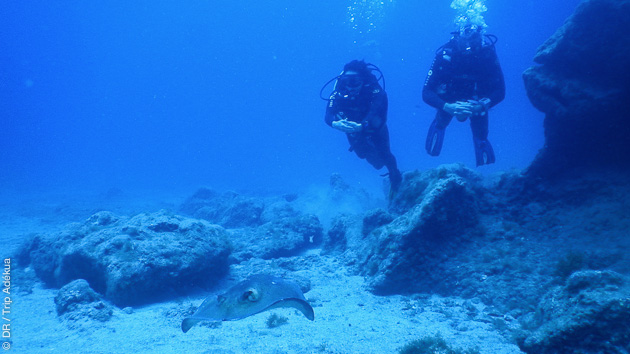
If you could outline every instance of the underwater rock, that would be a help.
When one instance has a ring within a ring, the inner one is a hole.
[[[342,195],[347,193],[351,191],[352,189],[345,181],[342,176],[338,173],[333,173],[330,177],[329,184],[330,188],[329,193],[333,195]]]
[[[262,224],[261,216],[265,206],[263,200],[256,198],[244,196],[234,192],[226,192],[221,194],[208,188],[201,188],[185,201],[180,208],[182,212],[197,218],[203,219],[220,225],[227,228],[250,227],[257,226]]]
[[[374,209],[366,213],[363,219],[363,223],[362,234],[367,235],[375,229],[382,226],[387,224],[393,221],[394,217],[386,211],[382,209]]]
[[[284,218],[267,223],[256,229],[257,248],[261,251],[261,258],[266,259],[291,256],[296,255],[305,250],[320,245],[323,237],[323,229],[319,220],[315,215],[305,215],[297,217],[292,217]]]
[[[370,243],[375,241],[363,233],[363,215],[359,214],[341,214],[334,218],[324,240],[323,253],[331,254],[334,253],[340,261],[349,266],[352,266],[356,272],[361,273],[361,267],[356,268],[358,265],[372,249]]]
[[[397,198],[397,210],[404,210],[413,201],[417,203],[406,212],[387,225],[374,230],[364,243],[369,247],[363,254],[368,254],[363,263],[363,272],[368,278],[368,284],[375,293],[392,293],[428,291],[444,280],[445,274],[440,271],[445,257],[455,255],[468,240],[478,223],[477,203],[473,187],[476,176],[468,180],[447,169],[420,174],[408,173],[405,184],[401,189]]]
[[[467,181],[467,187],[472,191],[480,190],[481,176],[474,171],[461,164],[450,164],[446,165],[442,165],[437,168],[424,171],[420,171],[416,170],[405,173],[405,178],[396,196],[389,205],[389,212],[400,215],[408,211],[412,208],[421,203],[428,193],[436,189],[437,185],[442,183],[445,179],[460,178]]]
[[[598,271],[593,270],[589,271],[579,271],[572,274],[567,280],[565,286],[566,293],[576,294],[584,290],[602,289],[605,290],[618,290],[623,283],[623,279],[621,275],[612,271]]]
[[[324,238],[323,244],[322,248],[325,253],[342,252],[346,250],[348,241],[347,236],[347,232],[350,225],[353,221],[353,219],[346,215],[339,215],[332,220],[331,225],[329,229]]]
[[[256,228],[247,228],[230,230],[231,238],[234,245],[234,251],[232,256],[235,262],[241,262],[253,257],[257,258],[268,259],[294,256],[310,248],[316,247],[321,244],[323,237],[323,228],[318,218],[314,215],[302,215],[295,217],[287,217],[271,221]]]
[[[293,203],[283,199],[278,200],[266,200],[266,202],[262,213],[261,214],[261,223],[264,224],[276,220],[289,217],[298,217],[302,214],[294,208]]]
[[[329,184],[328,196],[332,201],[340,204],[344,204],[348,203],[353,204],[358,203],[362,205],[369,205],[371,197],[368,192],[362,188],[357,188],[350,185],[345,181],[341,175],[337,173],[333,173],[330,177]]]
[[[113,311],[113,307],[102,300],[101,296],[91,289],[87,281],[83,279],[77,279],[67,284],[60,289],[54,299],[56,306],[57,315],[62,316],[66,319],[73,320],[78,320],[88,318],[102,322],[106,322],[112,317]]]
[[[271,259],[281,257],[290,257],[321,244],[323,237],[323,228],[317,216],[303,213],[295,207],[296,195],[288,195],[281,197],[253,198],[230,192],[221,194],[208,188],[201,188],[182,205],[181,209],[185,212],[208,221],[217,223],[227,228],[234,247],[229,263],[238,263],[253,258]]]
[[[630,351],[630,289],[624,285],[624,280],[621,275],[612,271],[597,271],[590,270],[576,272],[569,277],[564,286],[555,288],[545,295],[540,302],[537,311],[537,323],[539,327],[521,343],[521,349],[528,353],[544,354],[583,353],[620,353]]]
[[[222,227],[200,220],[190,219],[164,212],[141,214],[131,218],[113,217],[109,214],[97,213],[82,223],[72,224],[58,234],[36,236],[34,240],[25,245],[30,249],[20,252],[26,254],[38,277],[51,286],[60,287],[75,279],[85,279],[91,287],[118,306],[125,306],[152,302],[169,295],[181,293],[194,288],[207,286],[226,274],[228,269],[227,259],[232,249],[227,233]]]
[[[536,108],[545,113],[545,145],[529,168],[527,173],[532,177],[551,177],[577,169],[601,167],[619,167],[627,169],[630,165],[630,143],[627,137],[630,133],[630,45],[630,36],[625,35],[630,23],[630,0],[583,0],[559,30],[540,47],[534,59],[539,65],[525,70],[523,76],[529,99]]]

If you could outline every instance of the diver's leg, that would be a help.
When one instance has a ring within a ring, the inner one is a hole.
[[[354,152],[360,159],[364,159],[374,167],[378,170],[382,168],[384,164],[380,155],[375,147],[372,135],[358,134],[347,134],[350,145],[349,151]]]
[[[365,138],[363,146],[364,152],[364,157],[368,163],[370,163],[375,169],[379,170],[385,165],[385,161],[382,154],[380,152],[378,146],[378,142],[374,141],[374,136],[369,136]]]
[[[488,113],[483,115],[475,115],[470,118],[476,161],[476,165],[480,166],[484,164],[490,164],[495,162],[495,155],[492,147],[487,138],[488,136]]]
[[[388,170],[391,192],[397,192],[398,189],[402,181],[402,175],[397,166],[397,162],[395,157],[391,151],[390,144],[389,134],[387,125],[384,125],[379,131],[374,133],[373,137],[373,141],[378,154],[383,164]]]
[[[425,148],[429,155],[433,156],[437,156],[440,154],[443,143],[445,131],[446,128],[452,119],[453,118],[449,114],[442,110],[438,110],[434,119],[430,126],[427,136],[425,144]]]
[[[367,150],[365,142],[359,135],[355,134],[346,134],[348,141],[350,145],[348,151],[353,152],[361,159],[365,159],[366,157],[366,152]]]

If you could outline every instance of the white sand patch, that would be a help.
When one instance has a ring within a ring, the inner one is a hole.
[[[439,333],[452,345],[466,348],[478,347],[481,353],[521,353],[516,346],[507,342],[490,324],[468,319],[459,299],[434,297],[418,301],[402,296],[375,296],[363,289],[363,278],[349,275],[346,268],[336,263],[334,258],[322,256],[319,265],[305,271],[311,277],[312,289],[305,295],[315,308],[315,321],[309,321],[300,313],[292,309],[279,309],[263,313],[238,321],[224,322],[216,328],[202,325],[193,327],[187,334],[180,330],[180,320],[168,316],[167,311],[184,306],[176,301],[150,305],[135,309],[130,315],[117,308],[112,319],[105,323],[93,321],[63,323],[56,316],[54,300],[56,290],[36,286],[31,294],[14,296],[13,331],[13,353],[111,353],[115,352],[134,353],[392,353],[411,340]],[[287,317],[288,324],[268,329],[266,322],[271,312]],[[197,306],[203,298],[189,299]]]
[[[80,322],[64,322],[56,314],[54,299],[58,289],[48,289],[37,283],[30,293],[14,293],[21,279],[16,279],[18,265],[13,261],[13,289],[11,314],[11,348],[7,353],[262,353],[396,353],[398,348],[415,339],[439,333],[453,346],[467,348],[479,347],[481,353],[504,354],[521,353],[517,346],[509,342],[487,321],[471,318],[464,309],[461,299],[432,296],[413,299],[403,296],[376,296],[365,290],[363,278],[355,275],[333,256],[322,256],[313,251],[306,262],[286,262],[306,265],[296,273],[311,280],[311,290],[304,295],[314,308],[316,320],[310,321],[294,309],[277,309],[237,321],[226,322],[214,327],[202,324],[196,326],[187,333],[182,332],[180,327],[182,316],[174,317],[173,313],[182,312],[189,304],[200,305],[205,296],[201,295],[135,308],[131,314],[116,308],[112,318],[104,323],[91,320]],[[44,215],[34,210],[32,214],[17,212],[4,202],[0,211],[0,225],[4,243],[3,257],[11,255],[28,232],[54,232],[62,223],[78,214],[90,214],[92,207],[78,206],[79,212],[61,211],[60,219],[55,219],[55,208],[46,207]],[[287,317],[289,323],[269,329],[266,322],[271,313]],[[145,210],[157,210],[154,206]],[[75,211],[78,205],[72,204]]]

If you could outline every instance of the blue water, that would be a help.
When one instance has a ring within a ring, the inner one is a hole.
[[[422,85],[436,48],[448,40],[455,14],[448,1],[346,1],[116,1],[21,1],[2,2],[0,17],[0,188],[7,191],[130,188],[189,190],[201,185],[224,189],[270,192],[298,191],[312,184],[326,184],[331,173],[340,172],[349,183],[379,189],[382,179],[370,165],[348,152],[345,137],[323,123],[325,103],[317,96],[322,85],[341,71],[343,64],[353,59],[364,59],[379,66],[384,72],[390,101],[389,122],[392,149],[402,170],[424,169],[458,161],[474,168],[474,153],[468,124],[450,124],[441,157],[428,157],[422,145],[435,111],[421,101]],[[528,102],[520,74],[532,64],[537,47],[550,37],[575,8],[579,0],[509,1],[487,0],[487,31],[499,37],[497,48],[506,79],[507,98],[490,112],[490,139],[498,156],[496,165],[478,168],[483,174],[527,166],[544,143],[543,116]]]

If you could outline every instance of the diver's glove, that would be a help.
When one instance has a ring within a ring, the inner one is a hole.
[[[492,101],[488,98],[483,98],[479,100],[479,103],[484,106],[484,107],[486,111],[489,110],[491,102]]]
[[[340,119],[342,120],[333,121],[332,123],[332,127],[343,132],[348,134],[355,133],[362,131],[363,127],[360,123],[355,122],[346,120],[347,119]]]
[[[482,116],[486,114],[490,106],[491,100],[488,98],[483,98],[479,100],[468,100],[468,103],[470,103],[473,114]]]
[[[469,116],[473,114],[473,106],[470,102],[459,101],[452,103],[444,103],[443,110],[450,115],[455,117],[461,122],[465,121]]]

